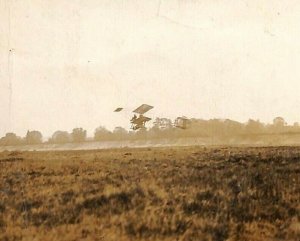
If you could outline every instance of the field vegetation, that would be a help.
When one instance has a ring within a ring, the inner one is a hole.
[[[300,240],[300,147],[270,147],[266,148],[234,147],[175,147],[173,148],[151,148],[129,149],[129,148],[87,151],[25,152],[0,152],[0,240],[156,240]]]

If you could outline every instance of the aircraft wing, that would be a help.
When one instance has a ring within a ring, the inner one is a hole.
[[[142,105],[138,107],[138,108],[133,111],[135,113],[141,114],[141,115],[145,113],[154,107],[146,104],[142,104]]]

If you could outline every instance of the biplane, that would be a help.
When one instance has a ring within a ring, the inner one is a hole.
[[[134,115],[130,120],[132,130],[137,130],[141,129],[142,130],[146,128],[145,126],[147,122],[151,120],[152,119],[143,115],[154,107],[147,104],[143,104],[137,108],[133,111]],[[171,126],[182,129],[187,129],[189,125],[190,121],[187,117],[183,116],[179,117],[177,117],[173,123],[168,119],[166,118],[158,118],[158,122],[154,122],[155,124],[159,126],[160,129],[166,129],[170,127]],[[120,112],[125,108],[119,107],[114,110],[114,112]]]
[[[150,121],[152,119],[143,115],[148,111],[154,107],[146,104],[143,104],[140,106],[132,112],[136,113],[131,119],[130,121],[132,125],[131,128],[131,129],[136,130],[141,129],[145,129],[145,126],[146,122]],[[139,114],[139,116],[135,115],[138,114]]]
[[[146,104],[143,104],[137,108],[133,111],[135,113],[133,117],[132,117],[130,121],[131,125],[131,129],[133,130],[144,129],[146,128],[145,125],[147,122],[151,120],[152,119],[143,115],[154,107]],[[120,107],[116,109],[115,108],[114,112],[119,112],[123,110],[124,109]]]

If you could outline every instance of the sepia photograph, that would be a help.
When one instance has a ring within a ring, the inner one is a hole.
[[[0,0],[0,240],[7,241],[218,241],[300,241],[300,2],[295,0],[285,1],[275,0],[66,0]]]

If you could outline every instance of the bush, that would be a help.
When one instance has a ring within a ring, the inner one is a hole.
[[[8,146],[11,145],[18,145],[22,143],[22,139],[19,137],[14,133],[7,133],[5,136],[0,139],[0,145]]]
[[[87,132],[86,130],[83,130],[83,128],[74,128],[71,135],[73,143],[74,142],[84,142],[86,140]]]
[[[49,142],[54,143],[66,143],[70,142],[71,138],[69,133],[65,131],[56,131],[52,136],[52,137],[49,141]]]
[[[35,131],[27,131],[27,133],[25,138],[25,142],[28,144],[41,144],[42,142],[42,136],[41,132],[37,131],[33,130]]]

